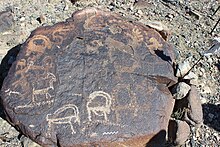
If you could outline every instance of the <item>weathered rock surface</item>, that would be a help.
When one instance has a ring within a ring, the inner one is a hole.
[[[171,85],[176,82],[173,71],[172,64],[174,54],[170,45],[164,41],[158,32],[141,24],[130,22],[115,14],[95,9],[86,9],[75,13],[66,21],[50,27],[42,27],[34,31],[29,38],[22,46],[16,60],[12,65],[7,76],[4,81],[2,89],[2,100],[9,119],[19,129],[33,140],[44,146],[86,146],[90,145],[113,146],[146,146],[149,141],[160,132],[164,132],[167,128],[174,101],[166,85]],[[162,139],[157,139],[159,144]]]

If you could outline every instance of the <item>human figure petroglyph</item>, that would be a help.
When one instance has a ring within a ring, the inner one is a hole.
[[[49,81],[49,86],[45,88],[39,89],[35,89],[34,85],[33,87],[32,94],[32,102],[35,103],[38,95],[45,95],[46,101],[47,101],[51,99],[51,96],[49,92],[50,88],[52,90],[54,90],[54,82],[56,82],[56,78],[54,74],[52,73],[48,73],[47,76],[46,80],[47,78]]]
[[[101,91],[95,91],[89,95],[88,101],[86,107],[87,105],[88,117],[89,121],[92,121],[92,113],[93,113],[98,116],[104,116],[104,120],[106,121],[108,120],[107,115],[108,114],[110,114],[111,108],[111,99],[112,99],[110,95],[108,93]],[[90,106],[95,103],[93,101],[97,98],[99,97],[103,97],[105,100],[105,104],[100,106]]]
[[[50,49],[52,48],[52,44],[49,38],[43,35],[36,35],[34,36],[29,40],[28,45],[28,49],[26,53],[26,56],[30,56],[33,53],[42,55],[45,51],[46,49]]]
[[[52,125],[52,124],[56,124],[58,125],[65,124],[69,124],[71,128],[71,133],[73,134],[77,133],[76,132],[73,127],[73,123],[78,123],[79,126],[80,124],[80,120],[79,111],[77,106],[73,104],[68,104],[66,105],[65,105],[57,110],[53,113],[51,114],[47,114],[46,119],[46,120],[48,123],[48,128],[47,132],[48,132],[50,136]],[[63,114],[65,114],[63,115],[68,114],[63,112],[67,111],[66,112],[68,111],[73,113],[68,113],[69,114],[66,116],[59,116]]]

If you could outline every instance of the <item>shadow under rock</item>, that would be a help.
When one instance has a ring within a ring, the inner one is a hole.
[[[5,56],[2,60],[2,61],[0,65],[0,92],[3,84],[3,82],[4,80],[7,75],[10,68],[12,64],[16,59],[17,55],[18,54],[20,50],[21,44],[18,45],[9,50]],[[3,110],[2,100],[0,96],[0,117],[4,119],[5,119],[4,108]]]
[[[216,105],[212,104],[207,103],[209,104],[203,104],[202,106],[203,110],[203,114],[204,124],[220,132],[220,104]]]
[[[155,54],[163,60],[168,62],[172,62],[172,61],[169,55],[168,57],[164,52],[165,51],[158,50],[154,50]]]
[[[145,147],[161,147],[165,146],[166,140],[166,131],[164,130],[162,130],[159,132],[152,138],[150,140],[146,145]]]

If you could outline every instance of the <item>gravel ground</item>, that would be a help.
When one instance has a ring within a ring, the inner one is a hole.
[[[13,20],[6,30],[0,30],[0,61],[1,61],[9,49],[24,42],[33,30],[40,26],[52,25],[58,22],[63,21],[69,17],[75,11],[87,7],[96,7],[115,12],[132,20],[142,22],[147,24],[150,21],[158,21],[165,25],[168,28],[171,35],[168,41],[174,46],[177,53],[177,63],[188,60],[192,66],[200,57],[200,53],[208,49],[211,45],[210,40],[216,37],[220,37],[220,25],[219,23],[213,31],[212,30],[220,17],[220,10],[214,14],[220,5],[220,0],[137,0],[79,0],[74,3],[69,0],[14,0],[8,1],[4,0],[0,0],[0,11],[7,11],[12,14]],[[203,58],[192,70],[198,78],[194,81],[200,92],[200,98],[202,102],[204,115],[204,125],[198,128],[191,127],[191,133],[190,137],[183,146],[211,146],[215,147],[220,146],[220,63],[220,55],[215,55]],[[20,134],[3,119],[0,118],[0,146],[6,147],[17,146],[38,146],[21,134]],[[0,111],[1,118],[4,118],[2,111]]]

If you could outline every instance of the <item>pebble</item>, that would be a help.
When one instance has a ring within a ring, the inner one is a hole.
[[[209,86],[206,86],[202,89],[204,90],[203,93],[212,93],[212,92]]]
[[[22,22],[25,21],[25,17],[22,17],[18,20]]]
[[[0,12],[0,33],[2,33],[11,29],[14,23],[14,19],[12,13],[13,12],[7,11],[4,11]]]

